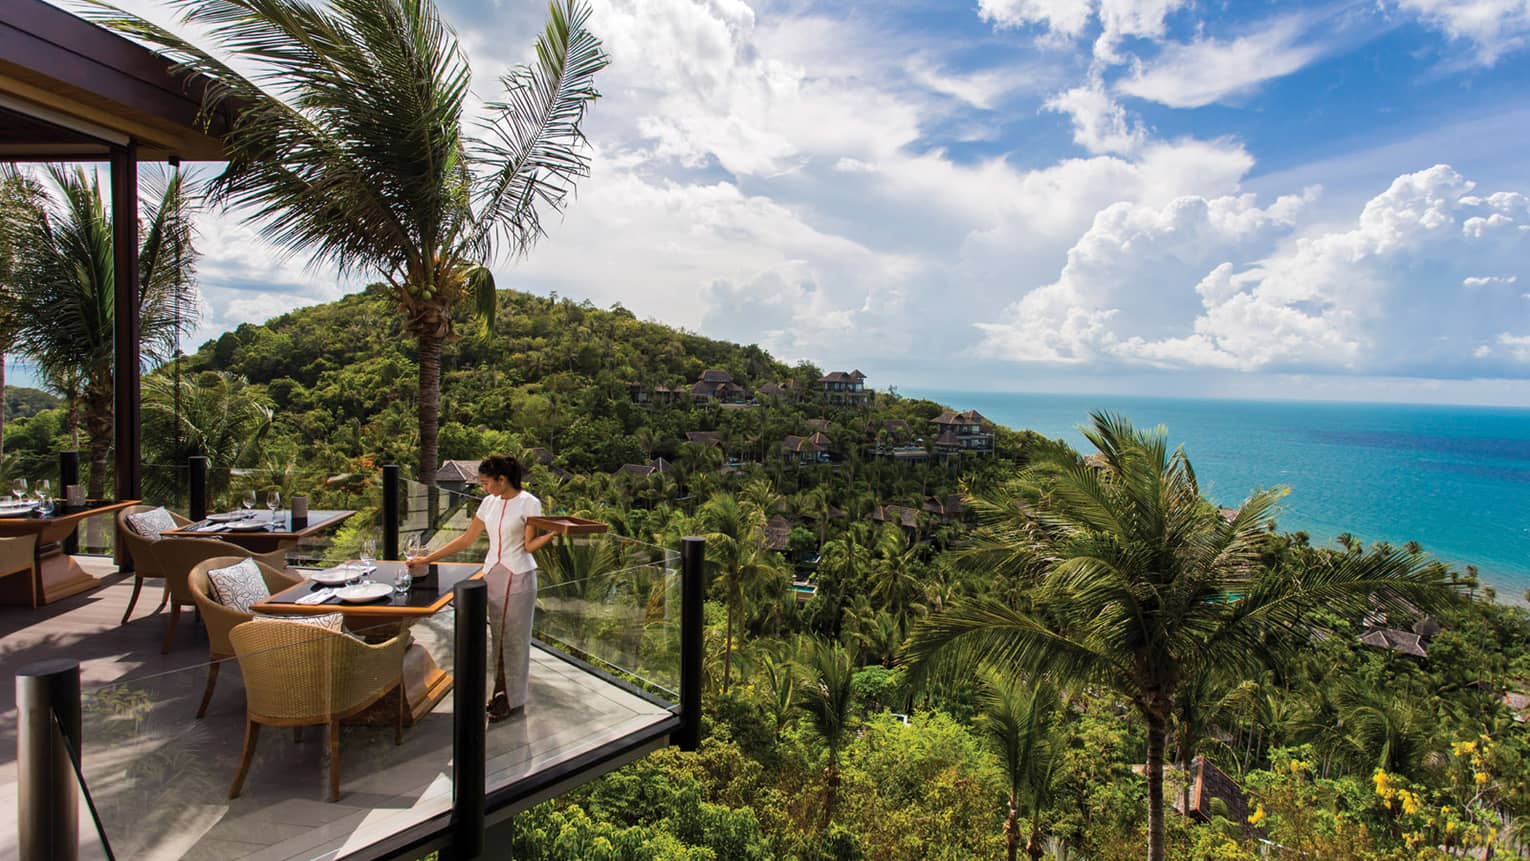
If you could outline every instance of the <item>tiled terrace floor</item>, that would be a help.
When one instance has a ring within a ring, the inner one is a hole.
[[[448,810],[451,798],[451,696],[404,734],[402,746],[394,746],[392,727],[347,727],[341,734],[341,800],[325,802],[325,748],[323,728],[308,728],[298,743],[290,730],[265,728],[242,797],[229,801],[226,791],[236,769],[243,732],[243,691],[236,665],[225,665],[207,718],[193,719],[206,680],[207,641],[185,613],[171,654],[158,653],[166,614],[151,614],[158,597],[156,582],[145,587],[134,621],[118,626],[132,586],[103,560],[91,560],[94,573],[108,575],[103,587],[40,609],[0,608],[0,829],[0,861],[17,859],[14,677],[17,670],[45,657],[68,656],[80,660],[85,690],[84,769],[119,859],[336,859]],[[490,788],[504,786],[668,719],[667,710],[538,649],[533,651],[531,703],[524,716],[489,727],[487,769]],[[450,620],[438,617],[435,624],[417,624],[412,634],[449,667]],[[84,857],[91,857],[88,819],[81,804]]]

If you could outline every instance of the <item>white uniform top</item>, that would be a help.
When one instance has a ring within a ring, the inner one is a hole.
[[[526,518],[542,514],[540,499],[523,490],[508,500],[491,494],[483,499],[474,516],[485,524],[490,544],[483,564],[486,571],[500,564],[515,573],[524,573],[537,568],[534,558],[524,547]]]

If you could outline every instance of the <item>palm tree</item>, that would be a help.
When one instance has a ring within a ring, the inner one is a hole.
[[[90,460],[88,493],[95,498],[104,494],[109,449],[113,441],[114,290],[113,226],[94,175],[80,169],[49,168],[47,172],[58,198],[36,180],[7,168],[4,182],[6,201],[0,204],[0,233],[11,250],[7,268],[0,279],[11,288],[18,349],[38,364],[46,381],[77,381],[84,405]],[[195,322],[195,254],[192,244],[192,197],[179,171],[166,179],[149,183],[141,233],[139,309],[143,350],[152,361],[166,358],[181,335],[190,331]]]
[[[697,512],[706,542],[708,562],[715,573],[727,607],[727,624],[724,650],[723,693],[729,690],[735,634],[746,613],[748,594],[764,581],[785,576],[776,561],[776,555],[766,549],[763,533],[764,518],[762,513],[725,492],[712,497]]]
[[[799,703],[813,727],[825,743],[828,759],[824,772],[825,786],[824,822],[825,829],[832,820],[840,778],[840,755],[851,734],[854,665],[847,650],[837,642],[817,640],[813,645],[806,669],[808,674],[801,684]]]
[[[145,377],[142,388],[145,449],[155,462],[181,465],[191,456],[206,456],[215,469],[209,477],[209,490],[215,496],[229,485],[229,468],[252,465],[258,460],[260,444],[272,425],[273,411],[248,391],[248,382],[237,375],[207,371],[179,384],[179,406],[175,382],[164,373]],[[177,471],[174,484],[156,489],[163,495],[173,494],[181,482]],[[145,482],[173,477],[162,472],[152,472],[145,476]]]
[[[1101,470],[1073,462],[1056,465],[1055,478],[1043,486],[1039,473],[1027,470],[1014,480],[977,492],[973,505],[982,522],[963,560],[999,578],[1026,581],[1031,587],[1020,607],[985,598],[969,601],[926,619],[912,635],[906,656],[923,672],[936,658],[978,661],[1012,674],[1108,688],[1129,701],[1144,719],[1147,728],[1148,860],[1164,859],[1163,772],[1166,735],[1178,701],[1189,684],[1214,667],[1249,679],[1264,667],[1289,657],[1310,641],[1304,615],[1318,605],[1359,618],[1372,595],[1391,612],[1406,614],[1402,597],[1427,610],[1439,605],[1446,592],[1436,570],[1402,553],[1347,554],[1295,574],[1270,575],[1260,560],[1267,522],[1282,491],[1255,492],[1229,522],[1202,496],[1192,467],[1181,449],[1169,450],[1166,430],[1139,431],[1122,418],[1096,413],[1085,433],[1106,464]]]
[[[470,299],[490,330],[497,296],[488,264],[502,248],[524,256],[545,232],[538,210],[562,211],[576,179],[589,174],[580,125],[589,104],[599,96],[592,81],[609,60],[588,28],[589,8],[576,0],[555,0],[536,46],[537,62],[502,75],[503,96],[489,103],[482,138],[465,135],[462,115],[470,94],[471,70],[454,32],[442,21],[432,0],[359,0],[319,5],[297,0],[171,0],[187,26],[203,27],[229,62],[146,20],[106,7],[93,17],[108,26],[155,44],[215,83],[206,89],[204,113],[231,116],[227,167],[211,184],[212,199],[225,205],[249,207],[267,239],[288,253],[305,253],[346,273],[366,273],[385,282],[419,351],[419,477],[429,483],[436,471],[442,347],[454,335],[453,310]]]
[[[1031,684],[1018,679],[990,676],[986,680],[977,723],[1000,753],[1008,783],[1008,812],[1005,824],[1008,860],[1015,861],[1019,843],[1019,824],[1021,816],[1030,813],[1030,826],[1026,854],[1035,861],[1043,856],[1040,816],[1049,799],[1053,776],[1066,745],[1062,725],[1062,716],[1056,691],[1047,683]]]

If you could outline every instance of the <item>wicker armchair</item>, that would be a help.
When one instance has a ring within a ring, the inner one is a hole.
[[[182,607],[197,606],[188,580],[191,570],[204,560],[234,556],[236,560],[248,557],[280,571],[285,568],[285,550],[279,550],[257,555],[237,545],[213,538],[190,538],[172,537],[163,539],[153,544],[153,553],[159,562],[161,575],[164,579],[171,610],[162,647],[162,654],[167,653],[172,646]]]
[[[285,620],[255,619],[234,627],[229,637],[241,669],[247,694],[247,721],[241,761],[228,797],[238,798],[252,761],[260,726],[328,725],[329,801],[339,800],[339,755],[340,721],[365,711],[401,685],[403,657],[408,643],[405,634],[373,646],[345,633]],[[401,743],[405,696],[399,690],[394,743]]]
[[[209,642],[209,665],[207,685],[195,718],[203,718],[210,703],[222,663],[236,656],[229,636],[234,626],[253,619],[250,615],[225,606],[216,599],[207,572],[212,569],[232,566],[245,557],[241,554],[206,559],[196,564],[190,571],[188,579],[189,591],[205,625]],[[290,576],[263,562],[257,557],[257,564],[268,588],[273,594],[301,582],[300,578]]]
[[[128,516],[150,511],[158,506],[139,504],[118,511],[116,515],[116,529],[119,546],[125,547],[134,567],[134,589],[120,624],[125,624],[130,618],[139,596],[145,579],[164,577],[163,570],[154,550],[159,541],[142,536],[127,521]],[[178,527],[189,525],[191,521],[174,513],[169,512]],[[155,612],[163,609],[169,597],[168,588],[163,594]]]
[[[30,606],[35,607],[39,604],[36,591],[35,556],[36,534],[14,537],[0,538],[0,577],[25,574],[28,582],[27,590],[31,597]]]

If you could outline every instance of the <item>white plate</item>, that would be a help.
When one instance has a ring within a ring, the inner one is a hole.
[[[5,503],[0,503],[0,513],[8,513],[8,514],[29,512],[37,507],[38,503],[34,502],[23,502],[21,503],[7,502]]]
[[[250,512],[239,511],[237,512],[219,513],[208,515],[207,520],[213,522],[223,523],[243,520],[253,516]]]
[[[328,586],[340,586],[360,576],[360,570],[342,566],[330,569],[314,571],[309,575],[310,579],[317,583]]]
[[[343,588],[337,591],[336,596],[346,603],[363,603],[376,600],[392,593],[393,587],[387,583],[367,582]]]

